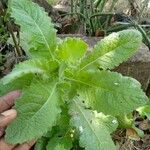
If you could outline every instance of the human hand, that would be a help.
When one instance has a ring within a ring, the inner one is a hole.
[[[8,125],[16,118],[17,114],[16,110],[15,109],[11,109],[11,108],[14,104],[14,102],[21,94],[21,92],[19,91],[13,91],[2,97],[0,97],[0,114],[1,112],[0,117],[0,150],[29,150],[35,143],[35,141],[24,143],[20,145],[15,145],[6,143],[3,137],[3,134],[4,136],[6,126]]]

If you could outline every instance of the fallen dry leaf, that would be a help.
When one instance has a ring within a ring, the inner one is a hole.
[[[127,138],[138,141],[140,141],[140,137],[136,131],[132,128],[130,128],[126,130],[126,134]]]

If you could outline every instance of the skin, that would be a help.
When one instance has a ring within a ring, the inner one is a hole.
[[[3,135],[4,137],[6,127],[17,117],[17,112],[14,108],[13,110],[12,107],[13,106],[15,101],[21,94],[21,92],[19,91],[15,91],[11,92],[4,96],[0,97],[0,150],[30,150],[31,148],[35,143],[35,141],[28,142],[21,144],[17,144],[15,145],[9,144],[4,140]]]

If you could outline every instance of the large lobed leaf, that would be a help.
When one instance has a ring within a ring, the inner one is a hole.
[[[37,141],[34,147],[34,150],[45,150],[46,148],[47,143],[48,139],[44,137],[43,137],[38,140]]]
[[[112,69],[117,66],[124,61],[125,61],[129,58],[134,54],[141,44],[142,40],[142,36],[141,36],[140,32],[139,32],[135,30],[125,30],[115,33],[113,33],[106,37],[104,39],[97,43],[97,44],[89,55],[82,61],[80,66],[80,70],[88,69],[90,68],[92,69],[96,67],[98,68],[107,69]]]
[[[21,43],[23,47],[27,54],[28,55],[31,57],[42,57],[42,56],[46,57],[50,57],[54,58],[54,54],[53,54],[56,47],[56,40],[57,42],[56,35],[56,31],[54,28],[52,22],[51,24],[51,20],[46,13],[43,8],[39,7],[38,5],[34,3],[30,0],[10,0],[9,5],[10,10],[11,8],[11,17],[15,18],[15,23],[19,25],[21,28],[20,30],[21,34]]]
[[[72,64],[76,63],[80,60],[82,59],[85,54],[87,50],[88,45],[82,40],[78,38],[66,38],[58,47],[58,55],[59,59],[63,60],[64,61],[65,61],[70,64],[72,63]]]
[[[56,83],[47,82],[39,81],[35,81],[31,84],[30,88],[25,89],[21,98],[17,100],[15,107],[18,113],[17,119],[7,128],[5,137],[8,143],[21,143],[35,139],[37,139],[47,132],[49,130],[56,124],[57,118],[60,113],[59,98],[59,94],[56,89]]]
[[[77,83],[79,86],[78,85],[79,90],[78,93],[82,98],[86,104],[99,112],[102,112],[109,115],[115,116],[127,114],[140,107],[144,105],[148,102],[148,99],[144,92],[142,91],[140,83],[134,79],[129,77],[125,77],[118,73],[116,73],[108,71],[97,71],[93,72],[83,71],[76,77],[72,78],[66,78],[72,81]]]
[[[1,96],[8,93],[9,92],[15,90],[21,90],[26,87],[30,85],[32,81],[35,76],[32,74],[28,74],[27,76],[23,76],[18,78],[13,81],[8,83],[9,84],[5,84],[4,85],[3,80],[4,79],[0,80],[0,96]]]
[[[46,150],[70,150],[72,148],[72,144],[71,137],[61,137],[55,136],[57,137],[53,137],[53,138],[49,140],[47,147],[46,145]]]
[[[28,76],[32,75],[39,74],[44,77],[49,77],[51,73],[57,69],[58,67],[58,66],[57,62],[53,61],[50,61],[46,59],[42,58],[43,59],[36,59],[28,60],[18,64],[19,65],[16,65],[12,72],[3,78],[1,81],[3,84],[4,85],[14,81],[18,79],[19,78],[27,77]]]
[[[80,146],[85,148],[85,150],[110,150],[111,147],[111,150],[115,150],[115,146],[112,140],[110,135],[110,131],[112,131],[112,129],[109,129],[107,126],[108,124],[113,124],[113,129],[114,131],[114,127],[116,130],[117,124],[118,126],[116,119],[114,124],[112,122],[111,118],[110,120],[104,115],[100,113],[94,112],[88,109],[85,109],[80,101],[80,99],[76,98],[75,98],[72,103],[70,107],[71,121],[71,125],[75,127],[79,131],[80,139]]]

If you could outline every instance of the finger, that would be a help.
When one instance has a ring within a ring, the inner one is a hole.
[[[0,128],[0,137],[2,137],[5,132],[5,128]]]
[[[14,120],[16,118],[17,114],[16,110],[12,109],[11,109],[7,111],[6,111],[2,113],[1,112],[0,119],[0,128],[2,128],[6,126],[11,122],[13,121],[11,120]]]
[[[1,139],[0,140],[0,150],[12,150],[16,145],[9,144],[5,142],[3,138]]]
[[[21,93],[18,89],[18,91],[14,91],[9,93],[6,95],[2,97],[0,97],[0,112],[2,112],[8,109],[13,106],[14,102],[16,99],[17,98],[21,95]]]
[[[13,149],[15,150],[30,150],[30,149],[35,143],[35,141],[31,141],[33,142],[28,142],[18,146]]]

